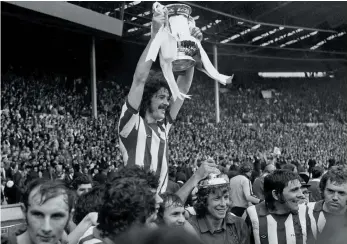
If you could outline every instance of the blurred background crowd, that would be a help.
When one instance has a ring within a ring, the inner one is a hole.
[[[175,181],[185,182],[202,162],[211,156],[225,173],[235,169],[243,162],[247,161],[255,163],[264,160],[275,160],[278,164],[291,163],[308,170],[309,163],[319,165],[326,168],[331,164],[336,164],[346,160],[347,138],[346,134],[347,106],[347,87],[346,79],[320,78],[302,78],[264,79],[259,77],[246,83],[237,81],[226,87],[220,95],[220,123],[215,124],[214,82],[205,76],[197,73],[190,91],[192,99],[186,100],[169,135],[170,164],[175,170]],[[33,72],[25,73],[18,70],[9,69],[2,73],[1,92],[1,166],[2,194],[5,194],[9,203],[19,202],[21,193],[29,181],[36,178],[64,179],[69,183],[80,174],[86,174],[93,180],[105,181],[107,174],[118,171],[123,165],[118,143],[118,119],[129,88],[121,83],[108,81],[97,81],[98,119],[92,119],[89,81],[81,79],[70,80],[65,77],[54,74]],[[261,94],[261,90],[271,90],[273,95],[271,99],[264,99]],[[12,180],[17,191],[6,191],[8,180]]]

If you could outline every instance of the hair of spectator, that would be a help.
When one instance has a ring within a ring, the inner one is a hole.
[[[92,212],[99,212],[104,202],[105,189],[105,185],[100,185],[92,188],[91,191],[81,195],[77,200],[76,204],[75,205],[75,209],[73,219],[74,223],[78,225],[83,219],[85,216]]]
[[[281,169],[286,170],[290,170],[288,171],[294,172],[294,171],[296,167],[294,164],[284,164]]]
[[[75,164],[73,165],[74,171],[79,172],[80,170],[80,165],[79,164]]]
[[[132,177],[144,180],[146,180],[147,184],[153,189],[157,189],[159,185],[159,176],[156,176],[152,171],[148,170],[146,170],[142,167],[135,165],[130,167],[125,167],[118,171],[111,180],[111,181],[120,179],[125,177],[130,178]]]
[[[322,176],[324,172],[324,169],[323,168],[319,166],[315,166],[314,168],[313,166],[312,173],[312,178],[318,178]]]
[[[176,177],[177,170],[176,167],[170,165],[168,169],[168,173],[169,177],[173,178],[177,178]]]
[[[243,165],[242,163],[239,169],[239,173],[244,175],[245,174],[252,171],[253,170],[253,166],[252,163],[248,162],[244,162]]]
[[[67,197],[67,204],[69,209],[69,213],[72,210],[74,198],[73,194],[63,181],[59,180],[36,179],[31,182],[23,195],[23,203],[26,209],[27,210],[29,206],[29,197],[31,192],[37,188],[39,188],[38,192],[41,196],[41,200],[40,204],[43,204],[50,199],[54,198],[61,195],[66,195]]]
[[[139,111],[140,115],[140,116],[144,117],[146,112],[149,107],[150,109],[151,101],[151,100],[154,94],[160,90],[162,88],[166,88],[169,93],[170,97],[172,96],[171,91],[162,73],[151,70],[145,86],[142,100]]]
[[[275,205],[274,204],[276,200],[273,196],[272,191],[276,191],[277,194],[282,195],[284,188],[289,185],[287,184],[291,181],[297,180],[301,182],[299,175],[291,171],[282,169],[280,170],[276,170],[272,173],[268,175],[264,178],[264,193],[266,206],[270,209],[275,209]]]
[[[267,164],[267,166],[266,164],[263,170],[263,171],[267,173],[271,173],[270,170],[270,169],[272,165],[272,164]],[[275,165],[273,165],[273,166],[274,166]]]
[[[163,200],[163,201],[160,205],[158,212],[158,221],[161,223],[163,223],[163,219],[164,213],[166,208],[168,208],[172,206],[177,207],[184,207],[184,203],[183,202],[176,194],[172,193],[165,193],[161,195],[161,197]]]
[[[197,195],[197,200],[194,206],[197,216],[202,217],[206,216],[207,212],[208,202],[207,202],[209,194],[218,192],[222,192],[223,195],[228,192],[230,188],[229,185],[224,185],[222,186],[211,187],[201,188],[199,189],[196,195]]]
[[[230,166],[229,171],[238,171],[239,169],[239,167],[235,164],[234,164]]]
[[[80,185],[85,184],[92,184],[92,183],[88,176],[84,174],[80,176],[73,180],[72,185],[73,189],[76,190],[77,190]]]
[[[347,184],[347,167],[344,165],[340,165],[338,166],[334,166],[325,174],[323,176],[320,181],[319,187],[323,198],[324,200],[324,190],[329,179],[332,183],[340,185],[343,184]]]
[[[124,177],[122,178],[116,179],[106,185],[106,190],[104,198],[104,202],[98,214],[98,228],[102,233],[103,237],[109,236],[114,237],[124,232],[135,224],[144,224],[146,220],[155,210],[156,201],[154,196],[155,194],[145,180],[132,177],[130,178]]]
[[[12,162],[10,165],[11,168],[14,169],[16,168],[17,164],[18,163]]]

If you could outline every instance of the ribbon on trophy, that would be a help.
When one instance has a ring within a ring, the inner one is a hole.
[[[150,60],[155,61],[159,52],[160,65],[164,76],[168,84],[172,94],[173,99],[175,100],[178,98],[182,100],[185,98],[189,98],[191,97],[180,92],[174,77],[172,69],[172,61],[176,59],[177,53],[177,41],[171,33],[169,29],[167,10],[164,5],[157,2],[153,3],[153,14],[164,14],[166,17],[166,23],[162,26],[160,28],[154,38],[147,54],[146,61]],[[152,26],[151,35],[154,35]]]
[[[179,39],[179,32],[176,36],[171,33],[173,27],[176,29],[187,27],[188,29],[195,27],[195,21],[191,18],[187,22],[187,26],[173,26],[169,19],[167,7],[157,2],[153,4],[153,15],[164,14],[166,18],[165,24],[161,26],[157,33],[153,39],[148,52],[146,59],[146,61],[150,60],[155,61],[159,52],[160,65],[164,76],[168,84],[172,94],[173,99],[175,100],[178,98],[182,100],[186,98],[190,98],[192,96],[184,94],[180,92],[175,79],[173,72],[173,62],[177,60],[178,46],[177,44],[183,41]],[[202,47],[200,41],[192,37],[188,37],[189,40],[193,40],[200,52],[202,67],[197,67],[197,69],[203,72],[211,78],[219,82],[224,85],[231,83],[233,76],[228,76],[220,74],[214,67],[210,61],[206,53]],[[154,33],[152,28],[151,33],[153,38]],[[183,5],[189,7],[188,5]]]

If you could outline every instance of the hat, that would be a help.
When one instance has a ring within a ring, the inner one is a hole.
[[[198,188],[216,187],[221,186],[228,185],[228,183],[225,178],[219,177],[218,175],[214,174],[210,174],[207,179],[200,181]]]
[[[301,179],[301,183],[303,187],[309,187],[312,185],[308,184],[309,180],[309,176],[304,172],[300,172],[302,173],[299,173],[299,175]]]

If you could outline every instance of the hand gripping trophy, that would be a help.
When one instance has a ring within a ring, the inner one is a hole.
[[[189,98],[189,96],[180,93],[172,73],[186,70],[193,66],[198,62],[201,63],[197,69],[203,72],[213,79],[218,81],[224,85],[231,82],[233,76],[228,76],[220,74],[214,67],[210,61],[199,40],[191,36],[191,31],[195,26],[195,22],[191,15],[192,10],[190,6],[183,4],[172,4],[165,6],[157,2],[153,3],[153,12],[157,12],[164,13],[167,17],[166,23],[158,32],[149,50],[148,55],[146,60],[152,59],[154,62],[159,52],[160,63],[164,76],[168,83],[174,99],[178,98],[183,99],[184,97]]]

